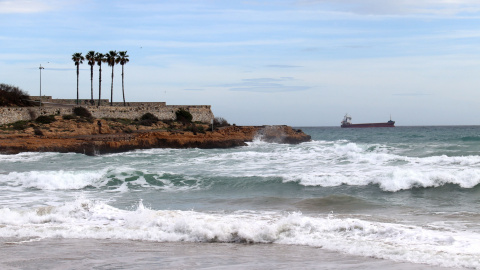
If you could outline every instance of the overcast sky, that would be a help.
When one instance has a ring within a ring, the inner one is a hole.
[[[0,0],[0,82],[18,86],[32,95],[39,95],[39,65],[46,67],[42,72],[42,94],[60,98],[76,98],[76,71],[71,56],[76,52],[86,53],[91,50],[105,53],[110,50],[127,51],[131,61],[125,67],[125,89],[127,101],[164,101],[172,105],[212,105],[213,113],[239,125],[284,124],[296,126],[338,126],[345,113],[351,114],[354,123],[387,121],[391,116],[398,126],[417,125],[480,125],[480,0],[210,0],[140,1],[124,0],[36,0]],[[80,70],[80,98],[90,98],[90,68],[85,61]],[[102,98],[110,98],[111,69],[104,64],[102,71]],[[114,101],[121,101],[121,66],[114,66]],[[98,66],[94,70],[94,94],[98,98]]]

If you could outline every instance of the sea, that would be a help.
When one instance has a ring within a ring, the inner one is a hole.
[[[262,142],[260,136],[246,146],[227,149],[152,149],[94,156],[71,153],[31,152],[0,156],[0,269],[480,269],[480,126],[417,126],[413,127],[350,129],[335,127],[299,127],[312,137],[312,141],[295,145]]]

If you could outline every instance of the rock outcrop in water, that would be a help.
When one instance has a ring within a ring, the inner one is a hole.
[[[102,119],[101,134],[98,128],[98,121],[88,122],[78,122],[58,119],[56,122],[43,126],[40,133],[38,127],[30,127],[20,132],[10,132],[4,131],[0,136],[0,153],[14,154],[22,152],[72,152],[93,155],[122,152],[138,149],[161,148],[227,148],[243,146],[257,138],[266,142],[297,144],[303,142],[310,141],[311,137],[300,130],[296,130],[288,126],[230,126],[221,128],[214,131],[196,132],[162,129],[158,126],[137,128],[133,130],[129,127],[122,126],[116,122],[112,122]]]

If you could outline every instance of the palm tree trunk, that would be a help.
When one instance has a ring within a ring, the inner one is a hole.
[[[100,106],[101,100],[101,80],[102,82],[101,75],[102,70],[101,68],[101,64],[99,67],[99,93],[98,106]]]
[[[95,104],[94,103],[93,90],[93,65],[91,65],[91,105]]]
[[[113,87],[114,71],[114,65],[112,65],[112,72],[111,79],[112,77],[111,90],[111,106],[113,106]]]
[[[78,106],[79,102],[79,65],[77,65],[77,99],[76,103]]]
[[[122,65],[122,86],[123,100],[124,106],[126,106],[125,101],[124,86],[124,65]]]

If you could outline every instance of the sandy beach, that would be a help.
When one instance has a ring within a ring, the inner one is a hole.
[[[38,240],[21,242],[17,240],[2,239],[0,252],[4,255],[0,257],[0,269],[53,269],[57,270],[66,269],[274,269],[407,269],[411,270],[430,269],[450,269],[419,264],[401,263],[378,259],[353,256],[312,247],[269,244],[251,244],[209,243],[165,243],[138,241],[59,239]]]

